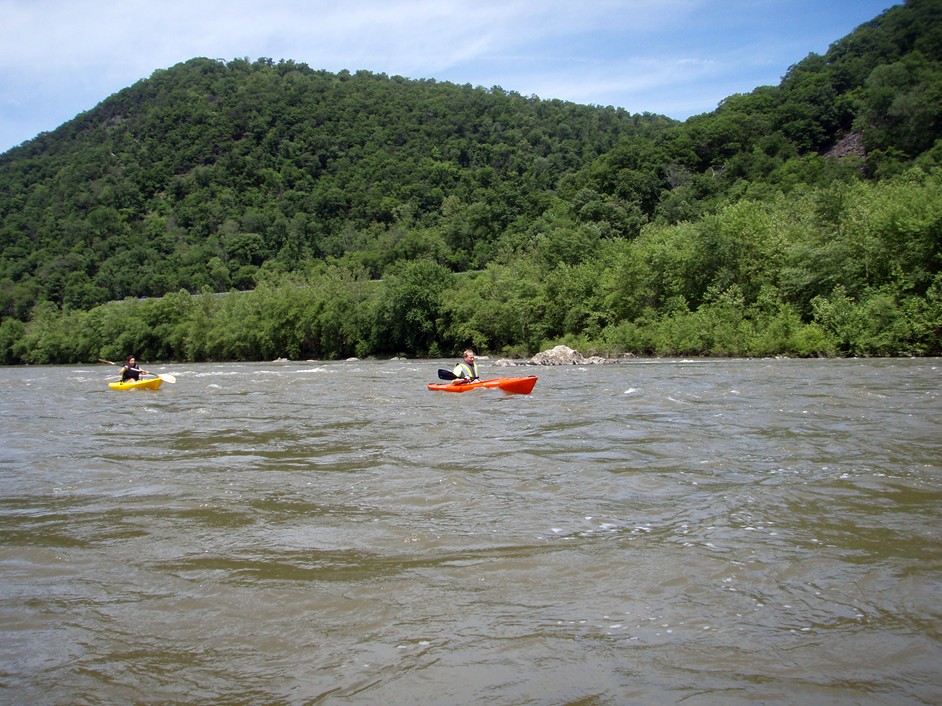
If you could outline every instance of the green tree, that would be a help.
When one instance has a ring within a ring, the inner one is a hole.
[[[449,283],[449,274],[447,268],[428,260],[403,262],[388,271],[383,283],[383,295],[376,308],[373,339],[375,350],[395,353],[406,352],[425,354],[438,350],[442,335],[441,318],[441,298]]]

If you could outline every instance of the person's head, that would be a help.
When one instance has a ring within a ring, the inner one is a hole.
[[[133,367],[135,364],[136,360],[134,355],[132,355],[127,358],[127,363],[128,365]]]
[[[473,350],[469,349],[464,351],[463,355],[463,359],[468,362],[473,362],[475,358],[475,354]]]

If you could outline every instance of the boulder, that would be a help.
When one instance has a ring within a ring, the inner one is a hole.
[[[538,365],[576,365],[601,364],[613,362],[603,357],[599,356],[584,357],[580,352],[563,345],[560,345],[550,350],[539,353],[531,358],[531,364]]]
[[[582,364],[585,360],[581,353],[564,345],[559,345],[554,348],[537,354],[531,358],[531,363],[538,365],[565,365]]]
[[[537,354],[528,360],[522,360],[502,358],[495,361],[494,365],[501,367],[507,367],[537,365],[546,366],[610,364],[618,361],[595,355],[586,357],[579,352],[564,345],[559,345],[552,349]]]

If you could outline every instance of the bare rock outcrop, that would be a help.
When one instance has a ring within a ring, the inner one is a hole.
[[[595,356],[585,357],[580,352],[563,345],[559,345],[552,349],[537,354],[531,358],[531,364],[538,365],[577,365],[600,364],[613,362],[601,356]]]
[[[494,365],[501,367],[507,367],[537,365],[544,366],[611,364],[618,361],[596,355],[585,357],[580,352],[564,345],[560,345],[537,354],[528,360],[501,358],[495,361]]]
[[[827,158],[840,158],[850,156],[856,156],[862,158],[866,158],[866,152],[864,147],[862,134],[857,132],[852,132],[848,134],[836,144],[824,155]]]

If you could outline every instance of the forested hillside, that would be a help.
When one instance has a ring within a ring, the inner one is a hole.
[[[908,0],[787,70],[781,83],[727,98],[716,110],[681,123],[659,116],[522,96],[513,92],[357,72],[332,74],[289,61],[194,59],[139,82],[55,130],[0,156],[0,362],[71,362],[136,353],[145,360],[320,358],[375,354],[450,355],[468,344],[492,353],[525,354],[557,342],[613,353],[735,355],[881,355],[942,354],[942,0]]]
[[[1,167],[4,277],[15,283],[8,314],[23,315],[39,298],[77,309],[126,296],[157,296],[176,289],[251,289],[261,268],[272,273],[294,270],[310,259],[337,258],[364,263],[375,277],[393,260],[431,255],[456,270],[483,266],[493,255],[493,246],[514,223],[532,220],[545,209],[561,175],[575,171],[615,146],[620,138],[633,139],[668,125],[667,119],[551,101],[532,100],[504,92],[361,73],[334,75],[289,62],[196,59],[156,74],[121,92],[57,130],[4,155]]]

